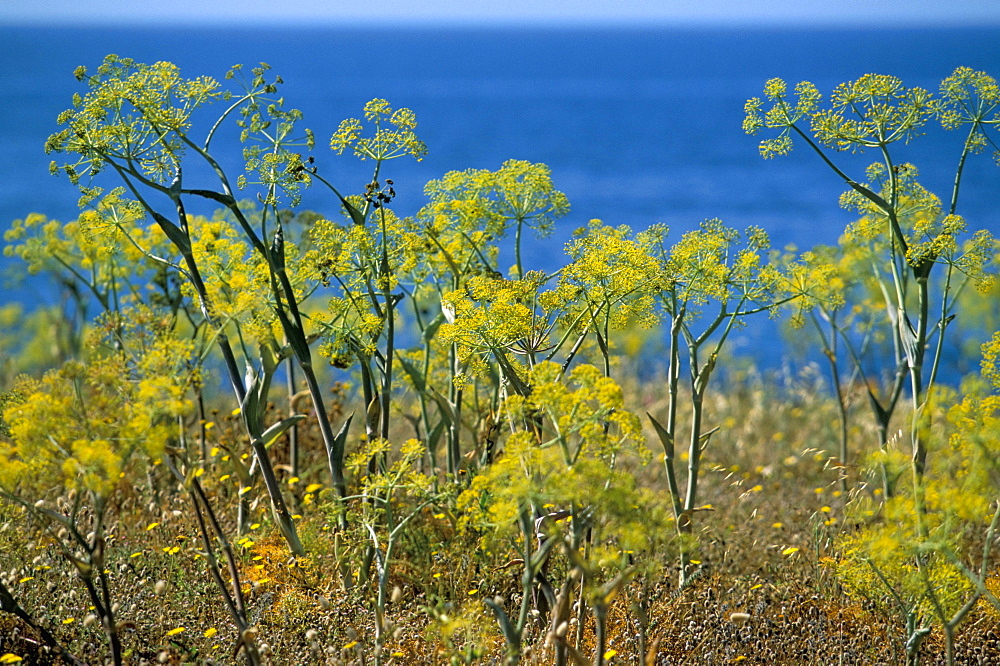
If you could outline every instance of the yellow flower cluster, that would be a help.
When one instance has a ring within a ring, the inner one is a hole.
[[[441,305],[453,312],[454,323],[444,323],[438,332],[444,342],[457,344],[460,358],[466,362],[473,357],[501,353],[506,350],[523,352],[540,336],[544,335],[548,327],[544,315],[538,315],[532,306],[539,284],[538,275],[531,275],[523,280],[510,280],[479,276],[470,279],[466,290],[458,290],[444,294]]]
[[[764,90],[765,97],[773,103],[770,109],[762,113],[764,103],[759,97],[748,100],[744,108],[746,114],[743,124],[744,131],[749,134],[755,134],[764,128],[780,130],[777,137],[763,140],[760,144],[761,155],[766,159],[788,154],[792,150],[793,143],[790,134],[793,127],[800,121],[814,114],[821,100],[821,96],[816,87],[808,82],[801,82],[795,87],[796,101],[793,105],[787,99],[787,85],[782,79],[774,78],[766,82]]]
[[[570,211],[567,196],[553,186],[550,169],[544,164],[509,159],[496,171],[477,169],[449,172],[442,179],[430,181],[424,190],[431,202],[417,215],[424,230],[431,234],[434,243],[430,248],[429,262],[440,264],[442,258],[457,279],[460,271],[478,263],[491,271],[496,256],[495,241],[506,234],[512,224],[515,228],[516,277],[524,277],[520,257],[522,231],[525,226],[534,229],[537,235],[543,236],[549,233],[555,220]],[[434,256],[439,250],[443,256]]]
[[[632,323],[646,328],[655,325],[659,319],[655,306],[655,299],[664,278],[664,269],[653,253],[646,235],[633,240],[629,227],[611,228],[594,219],[586,230],[568,244],[567,251],[573,261],[562,270],[558,288],[540,299],[548,310],[564,310],[563,321],[571,327],[581,331],[592,323],[604,329],[622,330]]]
[[[170,436],[166,424],[191,410],[191,403],[181,395],[183,389],[171,384],[173,375],[157,376],[177,361],[155,353],[143,369],[153,374],[134,381],[129,380],[131,373],[122,361],[112,358],[100,359],[89,364],[69,363],[62,370],[49,372],[39,381],[23,379],[17,389],[18,398],[5,405],[3,419],[9,426],[9,439],[0,443],[0,485],[8,492],[29,498],[50,488],[81,488],[101,497],[107,497],[120,482],[129,460],[138,452],[154,458],[160,455]]]
[[[208,76],[183,80],[176,65],[165,61],[147,65],[110,54],[92,77],[78,69],[77,78],[86,80],[92,89],[84,95],[74,97],[74,107],[60,114],[58,122],[66,128],[48,138],[46,151],[79,153],[78,162],[52,168],[62,170],[76,183],[83,176],[95,175],[106,167],[106,158],[137,159],[143,175],[159,183],[174,177],[178,159],[187,147],[179,135],[189,129],[191,115],[198,107],[223,95],[218,82]]]
[[[636,487],[634,477],[618,469],[618,462],[627,456],[646,463],[649,459],[638,418],[624,407],[620,386],[591,365],[580,365],[564,376],[559,365],[549,362],[536,364],[526,376],[531,388],[528,396],[509,396],[503,407],[510,433],[504,441],[502,456],[476,476],[458,499],[458,508],[463,511],[461,525],[491,526],[497,536],[507,533],[527,507],[566,509],[586,517],[595,530],[595,548],[589,555],[598,567],[617,560],[623,552],[644,550],[659,530],[666,531],[658,505],[648,493]],[[649,521],[645,525],[636,520],[640,516]]]
[[[381,162],[409,155],[420,161],[427,152],[425,144],[418,139],[414,130],[417,125],[414,112],[407,108],[393,109],[385,99],[374,99],[367,103],[364,110],[366,120],[374,125],[374,134],[370,137],[363,137],[364,127],[359,119],[345,119],[331,138],[330,148],[339,154],[350,147],[359,158]]]

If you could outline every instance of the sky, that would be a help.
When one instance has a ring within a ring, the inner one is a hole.
[[[414,24],[431,25],[466,24],[620,25],[645,26],[706,24],[719,25],[829,25],[910,27],[952,25],[1000,26],[1000,0],[0,0],[0,25],[36,24],[203,24],[213,21],[250,24],[268,22],[322,24]]]

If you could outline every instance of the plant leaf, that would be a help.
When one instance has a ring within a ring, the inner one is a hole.
[[[277,438],[293,426],[306,418],[306,416],[301,414],[297,414],[286,418],[270,426],[260,437],[261,441],[265,447],[269,447]]]
[[[665,452],[665,458],[668,460],[673,460],[674,456],[674,440],[672,435],[647,411],[647,416],[654,428],[660,440]]]

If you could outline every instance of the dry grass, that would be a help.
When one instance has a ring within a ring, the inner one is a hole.
[[[630,584],[618,598],[609,616],[610,664],[641,664],[647,652],[656,664],[904,664],[903,630],[895,617],[882,617],[843,591],[836,580],[834,536],[851,527],[845,519],[840,474],[857,483],[857,468],[835,459],[836,412],[809,377],[789,382],[732,379],[710,407],[709,420],[724,426],[708,446],[701,495],[712,509],[697,513],[699,573],[688,587],[678,591],[674,558],[663,557],[661,574]],[[300,530],[311,556],[298,562],[290,558],[279,536],[270,530],[263,501],[256,508],[248,541],[234,536],[249,611],[266,662],[276,664],[373,664],[373,581],[359,579],[364,548],[335,533],[316,503],[305,503],[299,489]],[[205,568],[193,517],[184,495],[166,493],[153,504],[134,494],[117,509],[108,559],[128,664],[236,663],[237,633]],[[480,598],[502,598],[512,613],[520,596],[517,552],[485,552],[436,508],[425,510],[404,538],[392,579],[384,662],[391,664],[501,663],[504,647],[502,636]],[[50,537],[26,524],[18,511],[7,507],[0,536],[0,567],[5,581],[25,609],[83,661],[103,664],[108,652],[99,623],[91,621],[88,597]],[[982,605],[963,624],[958,639],[957,663],[1000,664],[1000,614]],[[58,663],[41,648],[35,632],[10,614],[0,614],[0,652],[21,655],[27,663]],[[545,643],[546,627],[529,622],[524,663],[552,664],[553,652]],[[631,387],[639,411],[659,409],[656,382]],[[942,638],[934,632],[921,649],[921,663],[943,663]],[[584,655],[593,655],[593,619],[587,614],[577,645]],[[637,471],[646,484],[663,490],[662,467],[655,464]],[[232,521],[232,506],[218,496],[220,514]],[[308,459],[319,460],[316,442],[306,441]],[[854,441],[872,441],[859,429]],[[575,621],[568,632],[575,640]]]

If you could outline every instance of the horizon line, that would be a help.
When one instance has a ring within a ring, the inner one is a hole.
[[[659,17],[639,20],[631,18],[605,19],[597,17],[535,17],[455,18],[415,17],[378,22],[379,30],[408,29],[615,29],[651,30],[656,29],[840,29],[869,30],[954,29],[994,29],[1000,27],[1000,15],[992,19],[954,17],[947,20],[910,19],[904,20],[887,18],[883,21],[798,17],[713,18],[681,18]],[[5,16],[0,13],[0,28],[79,28],[83,29],[106,28],[123,28],[286,29],[327,29],[331,28],[370,29],[373,22],[360,18],[323,18],[258,16],[238,18],[218,16],[186,19],[176,17],[164,18],[154,16],[122,18],[107,17],[101,18],[56,19],[33,16]],[[225,24],[212,24],[226,20]]]

